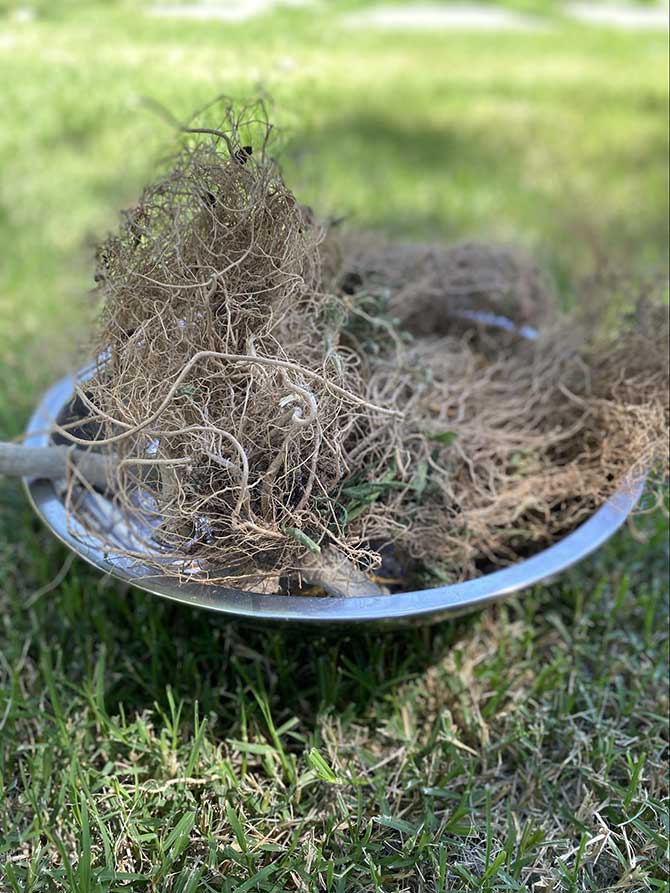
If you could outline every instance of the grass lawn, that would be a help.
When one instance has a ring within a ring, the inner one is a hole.
[[[386,636],[350,632],[332,638],[302,630],[255,630],[125,589],[70,558],[33,518],[17,484],[0,483],[0,891],[384,891],[668,891],[668,568],[667,521],[655,512],[558,582],[454,623]],[[342,11],[361,3],[286,9],[237,25],[159,20],[144,15],[138,3],[40,3],[33,18],[0,3],[0,373],[0,439],[18,435],[42,387],[74,362],[91,317],[92,247],[171,147],[171,133],[139,101],[150,95],[182,117],[220,92],[247,97],[261,87],[271,93],[283,135],[287,175],[305,201],[365,225],[416,238],[490,237],[522,244],[544,260],[569,304],[574,283],[603,264],[632,273],[667,273],[667,34],[578,29],[559,19],[548,32],[517,34],[361,34],[339,26]]]

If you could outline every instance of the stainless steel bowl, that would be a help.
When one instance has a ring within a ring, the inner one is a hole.
[[[285,621],[316,624],[374,624],[386,626],[433,623],[478,608],[559,574],[597,549],[617,531],[640,498],[644,485],[644,477],[626,483],[588,520],[560,541],[530,558],[511,566],[462,583],[384,596],[347,598],[268,595],[192,581],[179,584],[173,577],[158,576],[154,570],[105,552],[98,540],[91,537],[78,521],[68,518],[62,498],[52,483],[42,479],[25,479],[25,488],[35,511],[56,536],[79,556],[103,572],[158,596],[237,617],[262,621]],[[73,395],[75,378],[69,377],[59,381],[45,393],[28,425],[26,445],[47,447],[50,443],[49,428],[65,410]],[[121,544],[128,535],[128,529],[120,518],[114,523],[114,508],[110,501],[100,495],[87,506],[94,515],[101,511],[112,520],[108,535]],[[471,314],[477,322],[508,329],[514,328],[508,320],[483,314]],[[536,336],[532,329],[517,330],[522,337],[531,338]],[[84,370],[77,375],[79,380],[87,376]]]

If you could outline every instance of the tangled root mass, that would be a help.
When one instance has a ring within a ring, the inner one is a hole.
[[[491,245],[424,246],[391,243],[370,235],[330,233],[290,192],[268,150],[269,125],[262,105],[228,113],[221,129],[190,132],[169,173],[150,187],[99,251],[97,279],[103,307],[94,347],[100,357],[95,374],[78,391],[97,430],[94,449],[111,449],[119,462],[110,489],[123,513],[137,522],[158,549],[154,564],[163,573],[197,572],[201,578],[275,591],[281,578],[299,575],[306,553],[334,548],[365,573],[377,572],[391,554],[396,576],[459,581],[543,547],[592,512],[631,470],[666,459],[668,311],[643,301],[613,333],[592,315],[557,322],[554,297],[540,269],[518,252]],[[471,311],[483,311],[525,325],[542,325],[541,336],[531,342],[514,333],[475,324]]]

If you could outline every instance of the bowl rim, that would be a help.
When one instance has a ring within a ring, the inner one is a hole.
[[[51,481],[24,477],[24,487],[33,509],[55,536],[80,557],[104,573],[152,594],[178,602],[243,619],[325,624],[436,622],[447,617],[473,610],[546,580],[569,568],[596,550],[621,527],[641,497],[647,478],[645,471],[627,475],[614,494],[584,522],[564,537],[531,557],[479,577],[453,584],[406,592],[356,598],[271,595],[225,587],[217,583],[179,582],[173,577],[158,575],[150,568],[128,562],[112,561],[101,546],[76,519],[68,518],[65,506]],[[44,393],[26,428],[25,445],[30,446],[49,446],[51,425],[74,395],[75,383],[92,375],[97,366],[95,359],[73,374],[60,379]],[[505,316],[477,310],[459,312],[458,316],[477,324],[510,331],[527,340],[537,339],[538,331],[529,325],[518,325]]]

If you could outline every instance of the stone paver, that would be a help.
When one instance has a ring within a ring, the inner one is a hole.
[[[201,0],[196,3],[180,3],[176,4],[164,3],[155,4],[147,9],[150,15],[164,18],[183,19],[201,21],[242,22],[268,11],[277,6],[299,6],[307,5],[306,0],[208,0]]]
[[[479,4],[413,4],[409,6],[380,6],[368,8],[346,16],[343,22],[350,27],[363,28],[375,28],[389,30],[471,30],[486,31],[537,30],[544,27],[542,20],[521,14],[501,7]]]
[[[640,6],[577,2],[569,4],[566,8],[567,14],[581,22],[628,30],[655,29],[668,28],[668,9],[661,6]]]
[[[435,3],[429,4],[374,6],[343,16],[342,21],[345,26],[356,29],[377,29],[403,31],[442,31],[455,30],[500,32],[546,30],[552,26],[547,20],[522,14],[503,7],[484,4]],[[193,3],[159,3],[148,8],[149,15],[167,18],[228,22],[242,22],[277,7],[310,5],[311,0],[200,0]],[[566,15],[581,23],[627,30],[658,29],[668,28],[668,5],[640,6],[576,1],[565,6]]]

